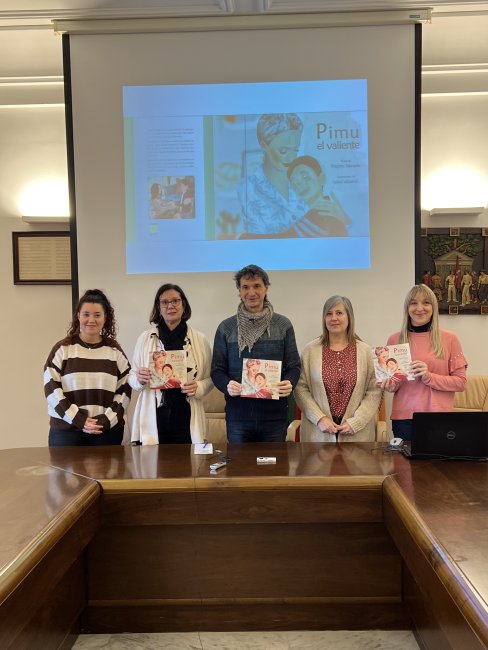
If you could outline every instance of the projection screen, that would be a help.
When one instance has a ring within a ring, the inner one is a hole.
[[[66,81],[71,92],[72,130],[71,175],[78,282],[74,294],[96,286],[105,289],[115,305],[121,342],[130,357],[136,336],[145,328],[155,291],[165,281],[182,285],[193,309],[192,325],[212,339],[219,321],[236,311],[237,297],[232,274],[244,264],[257,263],[271,272],[269,296],[275,310],[288,316],[295,326],[299,348],[320,332],[323,301],[332,294],[346,295],[353,301],[359,335],[375,345],[400,326],[402,297],[414,280],[414,229],[419,196],[418,180],[420,25],[385,25],[361,27],[219,30],[170,33],[86,34],[65,36]],[[300,159],[285,182],[283,173],[276,182],[266,165],[290,167]],[[279,212],[269,197],[270,190],[285,207]],[[313,196],[306,177],[319,187]],[[310,157],[321,165],[312,174]]]

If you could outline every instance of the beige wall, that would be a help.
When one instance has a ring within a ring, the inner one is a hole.
[[[18,86],[0,84],[0,292],[2,307],[0,322],[0,393],[2,420],[0,431],[0,448],[46,445],[48,423],[42,383],[42,368],[47,355],[54,342],[65,333],[71,309],[71,286],[17,286],[13,284],[12,261],[12,231],[52,230],[51,224],[32,226],[21,221],[18,198],[25,186],[41,178],[67,177],[64,114],[62,103],[62,87],[44,84],[36,87],[23,83]],[[0,77],[62,75],[61,39],[54,36],[51,31],[17,31],[0,31]],[[43,108],[32,105],[46,103]]]
[[[68,286],[14,286],[12,275],[12,252],[11,235],[13,231],[40,229],[21,222],[17,198],[23,187],[35,179],[52,175],[66,175],[65,133],[63,107],[53,105],[60,102],[59,90],[45,86],[15,89],[3,88],[0,83],[0,289],[3,311],[0,321],[1,360],[0,389],[3,425],[0,429],[0,448],[44,446],[47,438],[47,419],[42,387],[42,366],[51,346],[65,333],[71,310],[71,292]],[[425,98],[423,102],[423,178],[454,158],[457,164],[474,168],[486,177],[488,187],[488,122],[488,75],[467,73],[461,77],[447,74],[425,82],[424,91],[431,89],[444,92],[466,90],[468,85],[475,83],[486,95],[443,97]],[[14,76],[61,75],[61,41],[48,31],[0,31],[0,77]],[[460,30],[446,18],[425,29],[424,63],[471,63],[488,61],[488,44],[482,35],[488,33],[488,16],[480,16],[464,21]],[[455,331],[461,339],[472,373],[488,374],[488,347],[482,343],[486,340],[488,317],[470,316],[466,317],[443,317],[443,326]],[[488,212],[469,223],[450,223],[443,220],[443,225],[488,225]],[[423,225],[437,225],[437,221],[425,215]],[[28,105],[44,102],[50,105],[36,108]],[[449,40],[449,48],[435,47]]]
[[[431,175],[452,168],[466,170],[480,176],[484,183],[484,197],[471,200],[465,180],[458,179],[459,190],[464,192],[464,203],[456,207],[469,207],[475,205],[488,205],[488,119],[488,38],[488,16],[436,17],[434,13],[433,25],[424,26],[423,66],[434,74],[424,72],[423,78],[422,125],[422,174],[423,202],[427,201],[427,188]],[[475,374],[488,374],[488,347],[485,343],[488,330],[488,316],[441,316],[442,326],[455,332],[459,337],[469,364],[468,372]],[[488,209],[479,216],[467,218],[430,216],[424,212],[421,223],[425,227],[488,227]],[[446,207],[451,187],[446,183],[445,188],[444,205],[438,203],[429,207]]]
[[[16,109],[0,109],[0,240],[1,244],[0,263],[0,293],[3,307],[0,322],[1,359],[0,390],[3,425],[0,429],[0,448],[45,445],[47,419],[42,384],[42,367],[49,350],[66,330],[71,304],[71,286],[15,286],[13,282],[12,259],[12,231],[51,230],[51,224],[33,227],[21,221],[16,203],[16,197],[26,183],[42,174],[65,174],[66,162],[64,135],[64,113],[62,108],[36,109],[32,108]]]

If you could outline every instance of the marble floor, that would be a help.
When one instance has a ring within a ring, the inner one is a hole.
[[[388,631],[374,630],[372,631],[299,631],[265,632],[234,632],[230,633],[210,632],[136,634],[95,635],[80,635],[74,646],[74,650],[326,650],[420,650],[411,631]]]

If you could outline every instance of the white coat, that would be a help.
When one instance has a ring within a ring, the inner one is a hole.
[[[159,391],[150,389],[147,385],[141,385],[136,377],[138,368],[148,366],[148,361],[152,356],[152,352],[161,349],[157,327],[152,327],[141,334],[136,342],[129,379],[129,383],[134,390],[140,391],[134,411],[131,429],[131,441],[139,441],[144,445],[159,445],[156,415],[156,404]],[[190,430],[192,443],[203,442],[206,437],[206,419],[202,399],[213,387],[213,383],[210,377],[211,349],[206,337],[200,332],[188,326],[187,335],[191,342],[192,350],[197,366],[197,373],[195,378],[197,385],[195,396],[187,396],[191,411],[190,422]]]

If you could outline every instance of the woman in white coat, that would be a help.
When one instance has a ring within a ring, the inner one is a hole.
[[[131,436],[132,443],[146,444],[202,443],[206,437],[206,420],[202,399],[211,389],[213,385],[210,375],[211,355],[210,345],[204,335],[187,324],[192,313],[187,297],[178,285],[164,284],[157,291],[149,320],[154,325],[141,334],[136,342],[129,382],[134,389],[140,392],[134,412]],[[154,389],[150,387],[151,374],[150,365],[155,351],[185,350],[187,366],[187,380],[179,388],[163,389]]]
[[[371,441],[375,439],[376,417],[381,397],[381,391],[376,385],[371,348],[356,335],[353,309],[350,300],[343,296],[334,295],[326,300],[323,311],[323,335],[308,344],[303,351],[301,375],[295,391],[296,402],[302,412],[300,435],[300,441],[316,441],[335,442],[349,441],[356,442]]]

